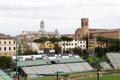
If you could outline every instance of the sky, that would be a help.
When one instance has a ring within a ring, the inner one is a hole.
[[[120,28],[120,0],[0,0],[0,33],[8,34],[13,35],[18,35],[22,33],[22,31],[39,31],[40,29],[40,21],[43,20],[44,20],[45,24],[45,30],[48,32],[52,32],[56,29],[58,30],[60,34],[74,34],[76,29],[81,27],[81,18],[89,18],[89,28],[100,28],[113,29]]]

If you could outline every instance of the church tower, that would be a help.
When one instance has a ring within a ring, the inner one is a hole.
[[[76,29],[75,34],[75,39],[78,40],[85,39],[86,41],[89,37],[89,33],[88,22],[88,18],[82,18],[81,21],[81,28]]]
[[[81,27],[83,38],[83,39],[88,38],[89,29],[88,26],[88,20],[89,22],[88,18],[82,18],[81,21]]]
[[[40,31],[43,32],[44,32],[44,23],[43,19],[40,23]]]
[[[81,29],[87,31],[88,31],[88,18],[82,18],[81,21]]]

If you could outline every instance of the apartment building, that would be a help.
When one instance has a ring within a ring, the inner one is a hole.
[[[0,56],[11,56],[15,55],[16,51],[16,43],[15,38],[8,36],[4,35],[0,35]]]
[[[71,41],[67,42],[69,41],[62,42],[64,41],[60,42],[59,43],[60,47],[61,45],[62,51],[65,49],[65,51],[71,49],[72,49],[76,47],[80,47],[82,49],[86,49],[86,41],[82,40],[75,40]]]

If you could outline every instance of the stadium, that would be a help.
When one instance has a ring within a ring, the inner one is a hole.
[[[19,76],[16,77],[9,75],[2,70],[0,70],[0,80],[118,80],[120,67],[120,53],[114,53],[110,52],[112,53],[106,53],[107,56],[109,60],[109,62],[99,62],[99,68],[92,66],[85,60],[83,60],[80,56],[73,54],[48,54],[35,55],[17,56],[17,64],[15,68],[15,72],[17,67],[18,69]],[[15,63],[16,63],[16,56],[14,56],[12,57]],[[112,78],[109,77],[112,76]]]

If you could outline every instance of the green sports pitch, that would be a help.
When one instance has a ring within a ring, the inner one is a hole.
[[[96,72],[85,72],[85,73],[71,74],[68,76],[66,77],[68,78],[72,78],[72,80],[98,80],[97,77],[93,77],[83,78],[79,78],[79,76],[89,75],[94,74],[96,74]],[[120,80],[120,73],[115,73],[113,74],[109,74],[100,76],[99,79],[100,80]],[[39,78],[31,79],[27,79],[30,80],[56,80],[56,76],[50,76],[48,77]],[[65,79],[65,77],[61,76],[59,76],[59,80],[62,78]],[[23,80],[25,79],[21,79],[19,80]],[[73,79],[73,77],[74,77],[74,78]]]
[[[118,74],[112,74],[100,76],[99,80],[120,80],[120,73]],[[74,79],[77,80],[97,80],[97,77],[90,77],[92,78],[88,78],[78,79]]]

